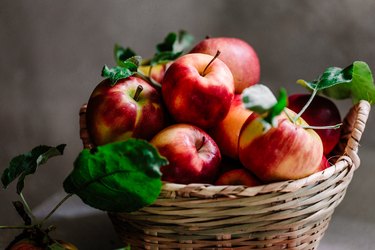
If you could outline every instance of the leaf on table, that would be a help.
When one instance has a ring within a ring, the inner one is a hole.
[[[49,159],[55,156],[62,155],[64,151],[66,144],[60,144],[59,146],[53,147],[42,145],[35,147],[31,151],[24,154],[19,155],[13,158],[10,162],[8,168],[5,169],[2,175],[1,180],[4,187],[5,188],[16,179],[18,178],[17,187],[17,193],[20,194],[24,187],[24,182],[27,175],[34,174],[39,166],[46,163]]]
[[[131,212],[139,209],[154,202],[160,193],[162,185],[160,167],[169,163],[166,159],[160,156],[156,149],[146,141],[137,139],[129,139],[122,142],[116,142],[97,147],[95,150],[84,149],[79,155],[74,163],[74,168],[70,175],[64,181],[64,189],[67,193],[76,194],[81,198],[83,202],[90,206],[104,211],[125,212]]]
[[[351,98],[353,103],[355,104],[362,100],[368,100],[372,105],[375,101],[375,86],[371,70],[365,61],[356,61],[344,69],[336,67],[328,67],[318,79],[310,82],[303,80],[299,80],[296,82],[312,90],[314,89],[321,90],[321,93],[329,97],[336,99],[344,99]]]

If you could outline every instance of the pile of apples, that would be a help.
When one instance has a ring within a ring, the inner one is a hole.
[[[300,126],[308,124],[316,126],[337,124],[341,122],[340,114],[334,103],[325,97],[317,96],[299,119],[294,123],[287,118],[286,113],[293,118],[309,100],[310,94],[295,94],[288,97],[288,107],[277,117],[278,125],[265,131],[256,113],[244,107],[241,95],[245,89],[258,84],[260,79],[260,63],[257,53],[249,43],[237,38],[218,37],[204,39],[194,46],[193,49],[171,62],[155,68],[151,71],[141,67],[137,70],[145,72],[153,81],[140,77],[136,74],[120,80],[113,86],[108,79],[102,81],[93,91],[87,104],[87,128],[93,142],[97,146],[116,141],[137,138],[149,141],[170,164],[161,168],[164,181],[183,184],[194,183],[204,183],[220,185],[238,185],[253,186],[278,181],[302,178],[329,167],[327,157],[338,142],[341,129],[316,130]],[[159,82],[160,86],[151,83]]]

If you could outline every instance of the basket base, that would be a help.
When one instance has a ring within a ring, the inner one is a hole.
[[[191,250],[200,249],[212,250],[227,249],[245,250],[250,249],[275,250],[283,249],[304,250],[316,250],[329,224],[331,218],[331,214],[326,217],[321,221],[304,225],[297,228],[291,229],[267,231],[262,231],[247,233],[229,234],[207,235],[196,234],[192,231],[183,233],[173,232],[169,229],[156,228],[143,225],[136,225],[122,220],[121,214],[108,213],[116,232],[125,246],[130,245],[132,249],[148,249],[152,250],[167,249]]]

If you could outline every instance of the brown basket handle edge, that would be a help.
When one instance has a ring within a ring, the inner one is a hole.
[[[355,169],[357,169],[360,165],[360,159],[358,155],[358,149],[360,145],[360,141],[365,128],[366,124],[371,108],[371,106],[369,102],[365,100],[360,100],[356,105],[351,108],[349,112],[345,118],[344,123],[347,123],[348,128],[345,128],[350,130],[347,140],[343,153],[344,156],[348,156],[352,161]]]

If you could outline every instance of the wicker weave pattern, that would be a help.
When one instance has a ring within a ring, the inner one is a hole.
[[[335,165],[323,171],[299,180],[279,182],[250,188],[242,186],[218,186],[199,184],[184,185],[171,183],[164,183],[162,191],[157,201],[152,205],[134,213],[108,213],[118,234],[126,244],[131,244],[133,249],[261,249],[265,250],[288,249],[304,250],[317,249],[319,242],[327,228],[334,210],[342,200],[355,171],[360,166],[360,160],[357,154],[360,140],[365,127],[370,108],[369,102],[361,101],[358,105],[354,106],[345,118],[342,137],[337,149],[340,155]],[[92,148],[86,128],[85,113],[85,105],[80,112],[81,137],[85,148]]]

